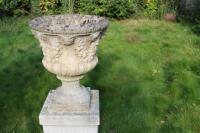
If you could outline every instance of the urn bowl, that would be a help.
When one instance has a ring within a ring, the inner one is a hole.
[[[73,77],[80,76],[84,74],[93,69],[96,65],[98,61],[96,54],[97,46],[101,37],[107,28],[108,24],[108,20],[103,17],[101,17],[90,15],[83,15],[75,14],[73,15],[61,15],[47,16],[39,17],[34,19],[30,22],[30,26],[34,35],[39,41],[42,48],[43,54],[44,56],[42,62],[45,68],[49,71],[55,74],[59,77]]]

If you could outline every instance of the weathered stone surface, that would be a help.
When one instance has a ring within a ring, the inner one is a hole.
[[[61,15],[49,16],[39,17],[31,21],[30,25],[34,30],[48,33],[59,34],[82,34],[95,32],[102,31],[106,29],[108,25],[108,20],[103,17],[96,16],[90,15],[86,15],[74,14],[72,15]]]
[[[108,24],[108,20],[103,17],[94,16],[90,15],[80,15],[76,14],[74,15],[63,15],[49,16],[39,17],[31,21],[30,24],[32,31],[35,36],[39,41],[42,48],[43,53],[44,57],[42,61],[45,68],[50,72],[56,74],[58,78],[62,81],[63,85],[56,90],[55,99],[56,103],[58,107],[63,106],[69,107],[67,111],[87,111],[90,106],[90,92],[87,87],[81,86],[78,81],[83,77],[82,75],[88,72],[94,68],[98,62],[98,59],[96,54],[97,46],[101,37],[107,28]]]
[[[94,16],[90,15],[80,15],[76,14],[74,15],[63,15],[49,16],[39,17],[31,21],[30,24],[32,31],[35,36],[39,41],[44,55],[42,62],[45,68],[50,72],[56,74],[58,79],[62,81],[62,85],[55,90],[49,93],[39,117],[40,123],[43,127],[45,133],[98,133],[99,117],[99,97],[98,91],[91,91],[90,88],[80,85],[79,80],[84,77],[82,76],[91,70],[95,67],[98,62],[96,52],[99,41],[106,30],[108,25],[108,20],[103,17]]]
[[[55,90],[52,90],[48,95],[46,99],[39,117],[40,123],[40,124],[47,125],[81,125],[87,123],[87,125],[99,125],[99,91],[97,90],[91,90],[91,104],[90,109],[86,112],[70,112],[63,107],[61,107],[56,111],[52,111],[48,109],[55,105],[56,104],[54,100]]]
[[[63,107],[57,108],[56,112],[52,112],[48,109],[55,105],[54,99],[55,91],[56,90],[54,90],[50,92],[44,104],[41,112],[39,116],[39,120],[41,125],[43,125],[44,133],[97,133],[98,131],[98,126],[100,123],[99,104],[99,94],[98,90],[92,90],[91,93],[91,105],[90,109],[86,112],[70,112],[66,111],[65,107]]]

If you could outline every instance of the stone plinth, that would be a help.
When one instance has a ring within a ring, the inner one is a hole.
[[[52,90],[47,97],[42,109],[42,110],[39,116],[39,120],[41,125],[43,125],[43,127],[44,133],[97,133],[98,131],[98,127],[100,123],[99,104],[99,91],[97,90],[91,90],[91,103],[90,110],[87,112],[70,112],[66,110],[64,109],[66,108],[60,108],[60,111],[54,112],[51,111],[51,107],[55,105],[54,100],[55,90]],[[50,112],[49,110],[50,108]]]

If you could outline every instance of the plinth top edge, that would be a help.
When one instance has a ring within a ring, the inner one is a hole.
[[[64,111],[53,113],[48,112],[48,107],[52,105],[50,104],[55,104],[50,102],[54,94],[55,90],[52,90],[48,95],[46,99],[42,109],[39,116],[39,121],[41,125],[98,125],[100,124],[100,120],[99,103],[99,91],[97,90],[91,90],[91,98],[92,96],[91,102],[91,106],[89,112],[78,112],[80,113],[74,112],[75,113],[71,112]]]
[[[71,14],[67,14],[65,15],[55,15],[38,17],[30,21],[29,25],[32,29],[37,31],[49,33],[54,34],[79,34],[90,33],[99,31],[103,31],[107,29],[108,25],[108,20],[104,17],[97,16],[93,15],[89,15]]]

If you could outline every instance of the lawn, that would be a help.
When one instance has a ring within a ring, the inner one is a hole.
[[[131,20],[111,21],[108,31],[100,43],[98,51],[99,63],[95,69],[86,75],[82,82],[85,86],[89,86],[100,91],[101,120],[100,133],[200,133],[200,37],[191,32],[190,28],[181,24],[154,20]],[[30,18],[24,17],[17,19],[5,19],[0,21],[0,118],[0,133],[41,133],[42,129],[38,122],[38,116],[44,101],[49,91],[60,85],[54,74],[47,72],[41,64],[42,56],[41,49],[37,40],[33,36],[28,25]]]

